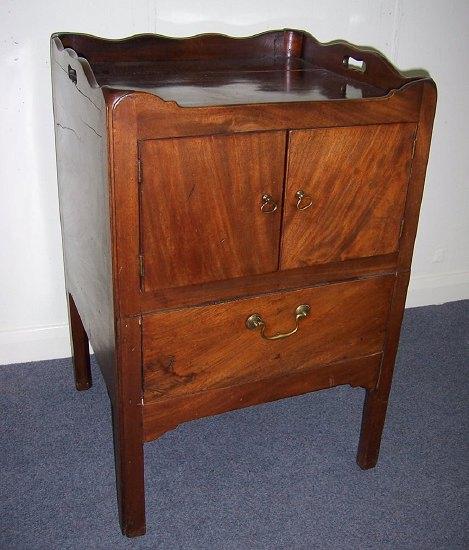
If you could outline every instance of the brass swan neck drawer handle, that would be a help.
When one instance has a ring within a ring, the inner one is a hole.
[[[264,193],[261,198],[261,205],[260,210],[264,213],[272,213],[276,211],[278,207],[277,203],[275,201],[271,195]]]
[[[304,192],[303,190],[298,190],[295,195],[296,199],[297,199],[296,206],[297,210],[301,210],[299,211],[305,210],[310,207],[313,203],[312,197]]]
[[[255,313],[248,317],[245,324],[249,330],[255,330],[260,328],[262,338],[269,340],[277,340],[285,338],[295,334],[298,330],[300,321],[308,316],[310,312],[310,306],[306,304],[298,306],[295,311],[295,327],[287,333],[278,333],[271,335],[266,335],[266,325],[264,320],[259,314]]]

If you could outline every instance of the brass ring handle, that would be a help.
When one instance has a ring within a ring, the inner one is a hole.
[[[309,315],[310,311],[310,306],[306,304],[298,306],[295,311],[295,327],[287,333],[277,333],[270,336],[266,334],[266,325],[264,320],[259,314],[255,313],[249,316],[245,323],[247,329],[254,330],[260,327],[262,339],[271,340],[277,340],[285,338],[295,334],[298,330],[300,321]]]
[[[307,194],[302,190],[298,190],[295,195],[297,201],[296,205],[297,209],[301,211],[306,209],[310,207],[313,203],[313,200],[311,196]]]
[[[263,213],[272,213],[276,211],[278,207],[276,202],[274,200],[271,195],[267,194],[263,194],[261,198],[261,208],[260,208]]]

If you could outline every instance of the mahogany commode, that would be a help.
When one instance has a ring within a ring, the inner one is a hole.
[[[377,461],[405,302],[436,103],[436,88],[431,78],[402,76],[381,54],[342,42],[321,44],[306,32],[280,29],[244,39],[211,34],[181,39],[146,34],[121,40],[107,40],[80,34],[53,34],[51,48],[58,179],[66,281],[76,386],[81,390],[91,387],[89,340],[109,391],[112,408],[120,525],[127,536],[145,533],[143,444],[188,420],[343,384],[366,388],[366,393],[357,461],[361,468],[372,468]]]

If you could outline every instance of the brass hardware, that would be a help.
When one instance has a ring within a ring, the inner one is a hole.
[[[297,200],[296,206],[298,210],[302,211],[310,207],[313,203],[312,197],[306,194],[303,190],[300,190],[296,192],[295,196]]]
[[[266,335],[266,324],[262,317],[256,313],[249,316],[246,321],[245,325],[250,330],[261,329],[261,337],[267,340],[276,340],[285,338],[295,334],[298,330],[300,321],[308,316],[310,312],[310,306],[306,304],[298,306],[295,311],[295,327],[287,333],[277,333],[270,336]]]
[[[278,206],[277,205],[277,204],[274,200],[271,195],[267,194],[263,194],[261,198],[261,211],[265,213],[272,213],[276,211]]]

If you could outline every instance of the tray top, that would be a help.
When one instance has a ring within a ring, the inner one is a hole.
[[[345,42],[322,44],[304,31],[272,31],[248,38],[236,38],[213,34],[183,39],[163,37],[158,35],[141,35],[121,40],[107,40],[81,34],[56,34],[51,37],[62,49],[66,48],[85,65],[93,85],[119,90],[151,93],[166,101],[173,101],[183,107],[329,100],[342,100],[381,97],[415,79],[403,76],[379,52],[358,48]]]
[[[386,91],[374,86],[343,77],[325,69],[311,65],[302,60],[292,59],[285,63],[272,58],[247,62],[240,67],[234,62],[223,67],[219,65],[216,69],[207,67],[205,63],[192,63],[190,68],[148,62],[120,63],[100,63],[92,66],[98,85],[122,89],[149,92],[167,101],[174,101],[181,106],[199,106],[237,104],[306,101],[384,96]]]

